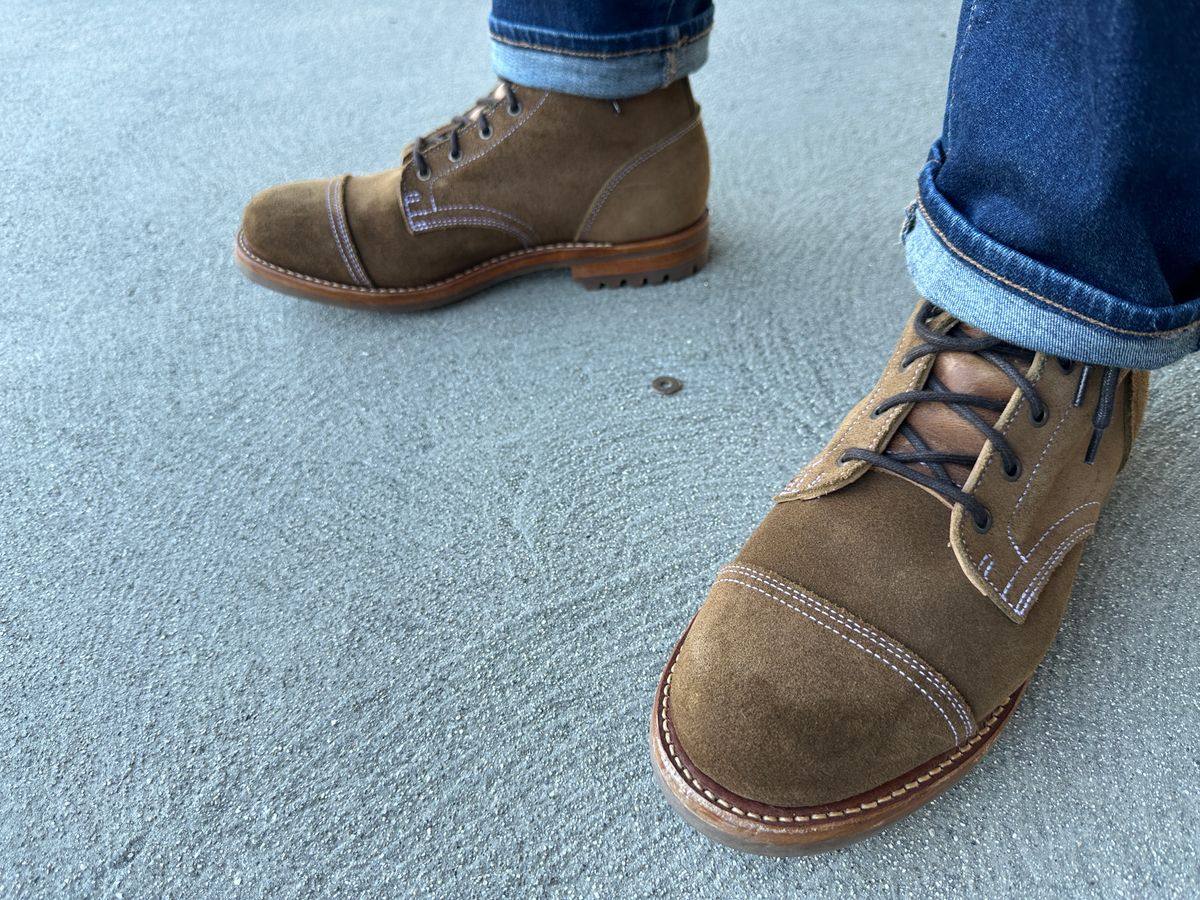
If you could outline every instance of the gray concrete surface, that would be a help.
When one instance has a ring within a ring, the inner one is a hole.
[[[1001,744],[962,786],[879,838],[819,859],[750,859],[707,843],[677,822],[651,784],[645,742],[647,712],[661,663],[715,571],[873,378],[913,300],[895,235],[927,145],[937,131],[956,12],[951,0],[722,5],[711,64],[695,81],[713,143],[716,258],[702,277],[654,291],[587,294],[561,275],[534,276],[445,311],[396,318],[359,314],[276,297],[239,279],[229,255],[241,204],[258,188],[280,180],[388,167],[408,140],[489,88],[483,4],[130,2],[5,4],[0,39],[0,488],[0,895],[14,897],[611,896],[1184,897],[1198,893],[1200,753],[1197,485],[1200,392],[1196,359],[1159,373],[1144,437],[1089,551],[1066,628]],[[686,390],[666,399],[647,390],[661,373],[682,378]]]

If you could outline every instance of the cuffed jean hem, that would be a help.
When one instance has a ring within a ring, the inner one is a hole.
[[[961,320],[1015,345],[1086,363],[1137,369],[1158,369],[1200,348],[1200,299],[1163,307],[1142,306],[1114,296],[1007,247],[978,230],[938,192],[934,179],[943,159],[939,141],[920,177],[920,192],[904,228],[908,269],[921,295]]]
[[[700,69],[707,60],[713,14],[710,10],[685,25],[619,35],[580,35],[519,26],[491,18],[493,68],[500,78],[529,87],[601,99],[616,99],[641,95],[663,87]]]

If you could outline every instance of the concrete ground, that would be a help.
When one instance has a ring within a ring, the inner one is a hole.
[[[489,88],[484,4],[164,2],[6,4],[0,39],[0,489],[0,895],[7,897],[615,896],[1186,897],[1200,892],[1200,615],[1197,611],[1200,360],[1158,373],[1146,430],[1086,558],[1066,627],[1004,739],[963,785],[878,838],[818,859],[749,858],[708,843],[680,824],[652,785],[644,732],[659,667],[718,566],[734,552],[781,486],[817,449],[876,374],[914,300],[895,235],[927,145],[938,129],[956,11],[954,2],[732,3],[720,7],[711,63],[695,80],[713,146],[716,256],[701,277],[655,290],[587,294],[562,274],[531,277],[444,311],[406,316],[368,315],[285,299],[242,281],[229,258],[241,204],[258,188],[283,180],[392,166],[404,143]],[[661,398],[647,388],[659,374],[682,379],[683,393]]]

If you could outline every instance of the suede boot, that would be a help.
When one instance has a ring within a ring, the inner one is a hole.
[[[977,762],[1003,728],[1060,626],[1082,551],[1140,426],[1147,395],[1148,373],[1083,365],[1013,347],[963,325],[930,304],[920,304],[877,385],[849,414],[830,443],[776,498],[775,505],[733,562],[719,572],[710,593],[670,657],[658,690],[650,727],[654,768],[672,804],[701,832],[746,851],[772,854],[812,853],[862,837],[894,821],[947,788]]]
[[[548,268],[569,268],[574,278],[589,287],[637,286],[687,277],[700,269],[708,259],[707,197],[709,164],[706,139],[688,82],[683,80],[647,95],[613,102],[589,99],[503,83],[468,112],[407,147],[399,167],[373,175],[289,183],[260,192],[247,206],[235,248],[235,259],[251,278],[267,287],[302,297],[350,306],[419,309],[446,304],[515,275]]]

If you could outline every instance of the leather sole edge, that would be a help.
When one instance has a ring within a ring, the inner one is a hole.
[[[689,778],[692,773],[673,750],[666,713],[670,678],[678,649],[677,645],[659,683],[650,720],[650,749],[655,779],[675,812],[700,834],[739,851],[768,856],[796,856],[827,852],[865,838],[896,822],[949,789],[981,760],[1008,722],[1029,683],[1023,684],[985,719],[976,734],[963,745],[934,758],[878,788],[839,803],[808,809],[787,809],[766,807],[729,794],[719,797]]]
[[[649,285],[681,280],[699,272],[709,259],[709,217],[707,211],[699,220],[681,231],[658,238],[619,244],[566,243],[534,247],[492,258],[439,281],[408,288],[367,288],[319,279],[275,265],[256,253],[243,232],[239,230],[233,251],[236,264],[254,282],[275,291],[308,300],[354,308],[417,311],[450,304],[509,279],[548,269],[569,269],[574,279],[590,289]]]

